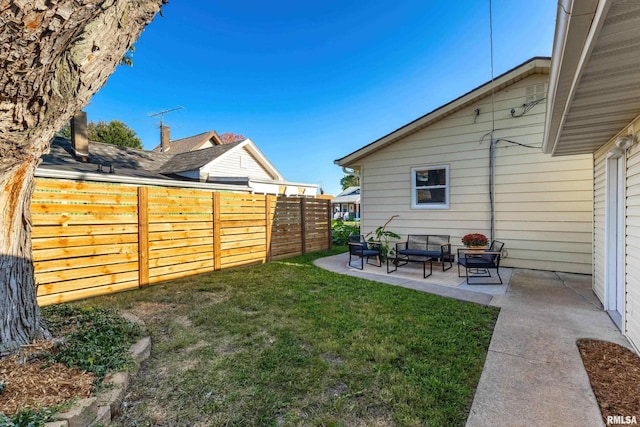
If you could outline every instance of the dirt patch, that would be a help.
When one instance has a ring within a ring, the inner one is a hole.
[[[602,414],[604,423],[609,426],[619,422],[626,424],[627,417],[634,417],[640,424],[640,356],[620,345],[604,341],[589,339],[582,339],[577,342],[584,365],[589,377],[592,389],[597,400]]]
[[[167,314],[175,310],[178,306],[174,304],[150,303],[143,302],[136,304],[135,308],[131,310],[135,315],[142,319],[145,323],[152,324],[155,322],[166,318]]]
[[[59,363],[51,364],[44,360],[43,353],[51,349],[53,342],[44,342],[27,346],[19,353],[0,360],[0,381],[4,384],[4,388],[0,394],[0,411],[10,416],[16,413],[23,407],[48,407],[61,404],[73,398],[87,398],[91,393],[94,377],[92,373],[83,372],[77,368],[70,368]]]

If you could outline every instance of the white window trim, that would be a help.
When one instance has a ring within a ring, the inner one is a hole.
[[[438,209],[449,209],[450,203],[449,193],[450,183],[449,165],[425,165],[411,168],[411,209],[427,209],[431,210]],[[427,188],[445,188],[445,203],[437,204],[417,204],[417,198],[416,171],[421,170],[427,170],[435,169],[445,169],[446,179],[446,185],[442,186],[431,186]]]

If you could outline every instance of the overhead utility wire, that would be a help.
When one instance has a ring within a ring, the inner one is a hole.
[[[495,209],[494,190],[495,146],[493,139],[493,133],[495,130],[495,95],[494,72],[493,42],[492,19],[492,0],[489,0],[489,15],[490,49],[490,61],[491,83],[492,120],[492,126],[490,134],[491,138],[490,142],[489,167],[490,170],[489,179],[490,219],[490,232],[491,240],[493,241],[495,237]]]

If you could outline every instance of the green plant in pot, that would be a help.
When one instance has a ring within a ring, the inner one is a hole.
[[[398,239],[398,240],[402,237],[396,233],[386,229],[387,225],[398,215],[393,215],[384,225],[377,228],[373,231],[366,234],[365,238],[369,242],[379,245],[381,254],[382,261],[386,261],[389,256],[393,256],[395,253],[395,247],[390,247],[389,243],[390,239]]]

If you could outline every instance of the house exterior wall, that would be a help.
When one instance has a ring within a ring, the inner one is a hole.
[[[202,173],[207,173],[211,176],[238,177],[248,177],[254,179],[258,179],[271,180],[277,178],[267,173],[260,163],[253,157],[249,151],[244,148],[241,150],[233,150],[201,168]]]
[[[605,293],[605,262],[606,256],[605,252],[606,202],[606,154],[613,145],[613,142],[594,153],[594,184],[593,232],[593,291],[604,305]]]
[[[541,148],[546,105],[542,101],[521,117],[512,118],[511,109],[518,115],[527,99],[527,88],[547,83],[548,74],[535,74],[475,103],[358,161],[361,172],[361,189],[362,229],[365,234],[383,224],[393,215],[398,215],[387,228],[400,234],[450,234],[452,245],[461,247],[461,236],[473,232],[490,233],[491,216],[489,189],[490,133],[493,121],[492,108],[495,103],[494,139],[502,138],[528,145],[524,147],[505,141],[497,142],[495,156],[495,238],[504,241],[508,256],[504,258],[504,266],[562,271],[588,274],[592,273],[592,196],[593,192],[592,155],[552,158],[543,154]],[[450,208],[437,210],[411,209],[411,167],[448,165],[450,178]],[[475,109],[481,110],[476,118]]]
[[[624,319],[627,338],[633,343],[636,349],[640,349],[640,148],[637,143],[627,152],[626,177],[626,195],[625,206],[626,210],[625,241],[625,314]],[[640,130],[640,119],[635,122],[636,129]]]
[[[624,240],[624,302],[623,332],[636,349],[640,349],[640,144],[635,144],[624,155],[625,159]],[[606,193],[607,183],[606,164],[608,151],[615,147],[613,139],[602,146],[594,155],[594,259],[593,290],[604,305],[607,290],[605,273],[607,260],[605,235],[606,221]],[[640,131],[640,117],[626,127],[632,129],[636,132]]]

